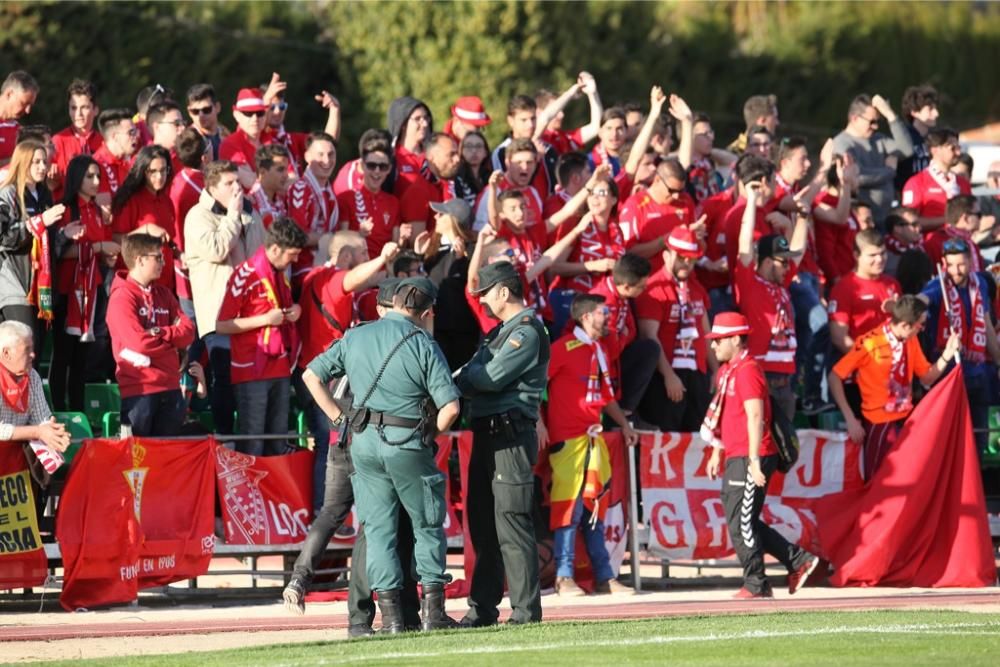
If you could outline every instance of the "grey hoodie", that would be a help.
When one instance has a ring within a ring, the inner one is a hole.
[[[404,96],[395,99],[390,105],[387,114],[387,129],[392,136],[394,146],[401,143],[401,136],[405,128],[410,115],[419,107],[423,107],[427,112],[431,128],[433,128],[433,118],[429,107],[423,102],[415,98],[408,96]]]

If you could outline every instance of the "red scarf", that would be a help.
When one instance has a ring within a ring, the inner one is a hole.
[[[720,370],[717,382],[717,390],[711,401],[700,429],[700,437],[712,446],[718,448],[724,448],[721,439],[721,418],[725,397],[735,377],[736,371],[743,366],[752,361],[748,350],[744,349],[740,356],[726,364]]]
[[[775,321],[772,326],[768,351],[785,352],[797,350],[797,343],[794,328],[794,316],[789,291],[784,286],[776,284],[755,273],[754,278],[767,288],[771,301],[776,305],[777,311]]]
[[[3,393],[3,399],[10,408],[17,413],[22,414],[28,411],[29,403],[30,371],[26,373],[20,378],[15,377],[12,373],[5,368],[0,367],[0,389]]]
[[[541,251],[530,235],[526,233],[514,233],[508,225],[504,225],[498,237],[508,241],[513,253],[512,262],[520,275],[524,286],[524,297],[527,305],[540,313],[546,308],[548,303],[546,296],[548,291],[542,282],[544,273],[529,283],[524,276],[541,256]]]
[[[32,267],[31,283],[28,294],[28,302],[38,307],[38,319],[50,322],[54,316],[52,308],[52,281],[51,250],[47,230],[40,214],[29,218],[26,225],[33,237],[33,241],[30,255]]]
[[[606,230],[601,230],[594,221],[585,229],[577,241],[579,256],[579,262],[583,263],[587,261],[609,258],[614,259],[621,257],[625,252],[623,235],[617,221],[613,219],[609,219]],[[574,277],[572,281],[580,291],[588,291],[593,287],[596,274],[592,273],[584,273]]]
[[[924,251],[924,244],[922,238],[912,243],[905,243],[891,234],[884,236],[886,248],[891,252],[897,255],[901,255],[910,250],[917,250]]]
[[[585,399],[586,403],[604,406],[614,400],[615,396],[607,357],[600,342],[593,340],[580,326],[576,326],[573,331],[574,336],[578,340],[591,348],[592,353],[588,375],[587,390]]]
[[[85,228],[84,236],[76,242],[79,252],[74,274],[74,285],[69,301],[66,324],[66,332],[75,336],[80,336],[81,342],[90,342],[95,339],[91,331],[98,286],[100,282],[100,274],[98,264],[98,254],[93,251],[92,243],[102,239],[94,238],[92,230],[99,228],[102,223],[99,210],[93,202],[78,199],[79,217],[78,223]]]
[[[891,330],[890,324],[888,322],[883,325],[882,330],[885,337],[890,346],[892,358],[888,387],[888,399],[884,408],[886,412],[895,413],[906,413],[912,409],[912,391],[911,380],[908,370],[908,359],[905,342],[894,335]]]
[[[278,276],[267,257],[265,247],[261,246],[247,262],[258,277],[264,289],[269,305],[273,308],[290,308],[294,302],[292,298],[291,287],[286,274],[282,271]],[[254,367],[259,370],[263,368],[268,357],[277,358],[288,352],[290,357],[294,357],[298,347],[298,336],[294,323],[287,321],[278,326],[266,326],[257,331],[257,352]]]
[[[975,272],[970,272],[967,284],[970,306],[968,312],[953,281],[942,275],[942,286],[943,290],[936,344],[939,349],[944,349],[951,332],[955,332],[961,341],[964,358],[969,362],[980,363],[986,361],[986,330],[985,311],[981,295],[978,276]],[[971,310],[971,318],[966,317]],[[970,320],[970,326],[965,325]]]

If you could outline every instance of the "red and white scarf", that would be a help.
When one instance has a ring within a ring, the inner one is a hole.
[[[667,276],[675,286],[679,310],[679,315],[675,324],[675,347],[671,364],[672,368],[697,370],[697,353],[694,347],[694,342],[700,335],[694,313],[694,306],[691,300],[690,291],[690,284],[688,280],[680,281],[676,280],[672,273],[664,269]]]
[[[928,172],[932,179],[942,188],[948,200],[960,195],[960,187],[956,176],[949,171],[942,171],[933,161],[928,167]]]
[[[901,255],[910,250],[916,250],[925,251],[924,244],[922,239],[909,243],[905,243],[901,240],[891,234],[884,236],[886,248],[894,254]]]
[[[894,335],[888,322],[883,325],[882,330],[891,350],[891,366],[888,387],[888,395],[886,404],[884,408],[886,412],[895,413],[904,413],[912,409],[912,391],[911,380],[908,370],[908,359],[905,342]]]
[[[336,198],[333,192],[332,185],[329,181],[322,187],[310,169],[306,169],[303,179],[310,189],[316,201],[318,215],[314,215],[311,228],[311,232],[322,233],[334,231],[339,215],[339,211]]]
[[[259,214],[265,228],[269,228],[270,226],[277,218],[285,216],[287,212],[287,203],[285,197],[280,195],[275,199],[272,200],[262,186],[258,180],[252,187],[249,194],[254,208]]]
[[[589,404],[608,405],[614,398],[615,394],[607,357],[600,342],[591,339],[581,326],[575,326],[573,333],[577,340],[591,348],[592,353],[588,375],[587,389],[585,401]]]
[[[82,199],[78,200],[79,218],[77,222],[84,227],[84,236],[76,242],[78,249],[78,256],[74,274],[73,289],[69,301],[65,329],[68,334],[80,337],[81,342],[91,342],[95,339],[92,330],[97,291],[100,284],[99,255],[93,250],[92,243],[101,239],[92,238],[91,231],[103,224],[100,212],[95,203]]]
[[[618,259],[625,252],[623,235],[616,220],[610,219],[607,223],[607,227],[603,230],[599,228],[596,222],[592,222],[583,232],[577,241],[577,245],[580,263],[596,260],[607,259]],[[581,291],[588,291],[593,287],[595,279],[601,275],[589,272],[575,276],[572,282],[575,288]]]
[[[38,308],[38,319],[50,322],[54,317],[52,305],[52,285],[53,275],[51,261],[51,250],[47,230],[41,215],[30,216],[27,222],[27,227],[33,238],[30,254],[32,270],[31,283],[27,297],[29,302]]]
[[[740,355],[726,364],[720,370],[717,382],[717,390],[711,401],[700,429],[699,436],[713,447],[721,449],[723,445],[721,438],[721,418],[726,394],[729,390],[734,379],[737,370],[752,360],[747,349],[744,349]]]
[[[786,362],[794,360],[794,353],[797,348],[794,326],[794,314],[788,289],[781,285],[776,284],[755,274],[755,278],[767,289],[770,299],[776,308],[776,316],[771,328],[768,351],[763,361],[771,362]]]
[[[986,317],[977,274],[971,271],[968,278],[967,285],[969,296],[971,319],[968,315],[958,289],[952,280],[943,275],[942,284],[943,290],[936,344],[938,349],[944,349],[951,332],[956,333],[961,341],[964,359],[971,362],[980,363],[986,361]],[[965,325],[968,320],[971,325]]]
[[[294,303],[292,297],[291,286],[285,272],[276,273],[267,257],[265,247],[261,246],[247,262],[259,279],[271,308],[289,309]],[[287,353],[290,357],[294,357],[298,348],[298,336],[296,327],[293,322],[286,321],[278,326],[266,326],[258,330],[255,370],[263,370],[268,358],[278,358]]]

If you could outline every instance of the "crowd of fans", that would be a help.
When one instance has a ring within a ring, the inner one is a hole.
[[[355,161],[337,164],[341,104],[327,91],[302,99],[277,74],[262,86],[242,88],[231,105],[232,131],[223,124],[222,102],[210,83],[193,84],[182,96],[158,85],[141,90],[134,108],[116,107],[85,80],[67,86],[69,126],[58,131],[27,123],[39,86],[27,72],[10,72],[0,90],[0,317],[32,327],[37,363],[49,335],[54,341],[48,381],[55,410],[82,410],[84,383],[111,380],[120,386],[123,420],[139,435],[177,435],[193,391],[209,397],[218,433],[286,433],[292,400],[302,406],[322,455],[329,440],[329,424],[300,382],[307,363],[351,326],[376,318],[376,287],[385,278],[427,275],[439,288],[433,332],[453,371],[470,359],[482,335],[496,325],[473,294],[481,266],[506,258],[521,275],[525,303],[537,310],[555,341],[602,304],[606,322],[586,329],[600,338],[621,412],[631,427],[696,432],[708,408],[717,362],[704,339],[714,313],[739,309],[751,322],[750,351],[762,363],[774,402],[789,418],[842,408],[850,434],[863,441],[878,424],[898,421],[910,403],[906,355],[900,356],[892,330],[880,339],[894,357],[889,387],[857,367],[833,366],[875,330],[905,321],[931,361],[958,337],[975,428],[986,429],[989,405],[997,404],[1000,349],[993,326],[998,292],[982,252],[997,243],[1000,196],[972,197],[970,160],[961,154],[957,133],[939,123],[938,92],[924,84],[905,90],[898,112],[881,96],[858,95],[846,105],[846,127],[819,147],[782,132],[775,95],[754,95],[743,106],[746,130],[728,145],[716,141],[710,118],[654,85],[647,104],[603,105],[595,78],[584,72],[566,91],[513,96],[507,105],[507,137],[491,150],[482,129],[493,122],[479,97],[460,97],[439,132],[431,109],[417,98],[400,96],[388,108],[385,127],[363,132]],[[283,124],[289,103],[319,103],[329,113],[323,131],[292,132]],[[578,392],[549,392],[549,412],[571,413],[588,389],[585,381]],[[588,124],[564,128],[564,108],[582,97],[590,107]],[[282,452],[277,440],[245,440],[237,446],[251,455]],[[988,186],[1000,188],[1000,162],[990,167]],[[577,308],[570,306],[584,292],[602,297]],[[922,307],[900,297],[921,294]]]

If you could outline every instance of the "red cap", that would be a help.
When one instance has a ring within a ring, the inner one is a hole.
[[[748,321],[742,314],[735,312],[721,312],[715,317],[710,334],[706,334],[705,339],[712,339],[725,338],[733,336],[746,335],[750,333],[750,329]]]
[[[267,111],[267,106],[263,99],[263,95],[259,88],[245,88],[239,90],[236,102],[232,107],[233,111],[238,111],[244,113]]]
[[[699,241],[694,232],[687,227],[683,226],[678,226],[671,231],[666,244],[669,248],[684,257],[693,258],[699,258],[702,254],[702,249]]]
[[[488,125],[492,122],[480,98],[476,96],[466,96],[459,98],[451,109],[451,113],[453,118],[467,124],[475,126],[484,126]]]

